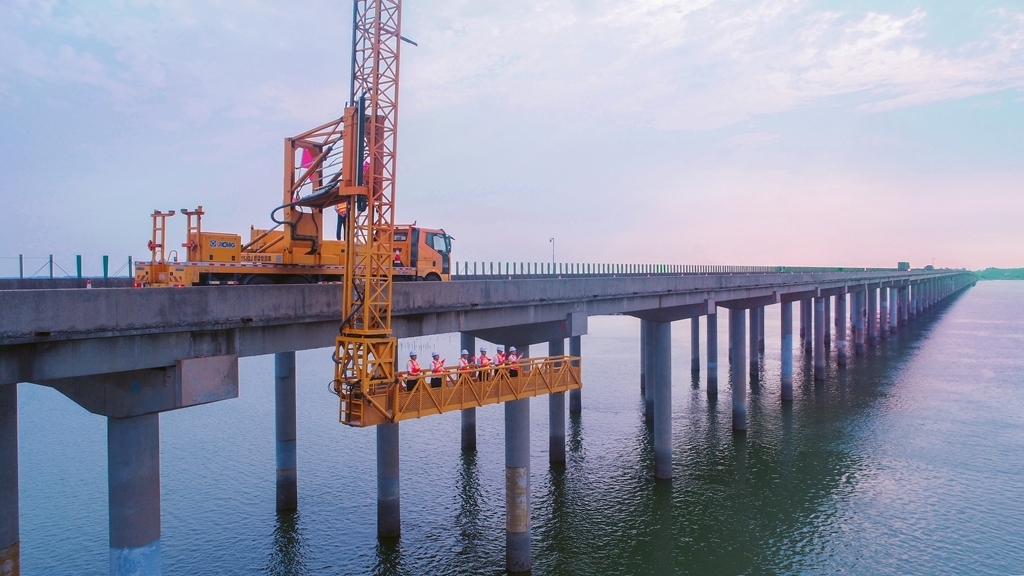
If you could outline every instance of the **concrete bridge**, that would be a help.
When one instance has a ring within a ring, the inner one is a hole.
[[[278,509],[297,506],[296,473],[295,350],[332,347],[341,316],[338,285],[270,285],[165,289],[45,289],[0,291],[0,576],[19,573],[17,382],[52,386],[89,411],[108,417],[108,458],[111,574],[160,573],[159,412],[238,397],[237,358],[275,353]],[[834,338],[838,365],[845,366],[848,354],[861,354],[953,294],[975,284],[976,276],[963,270],[899,271],[895,270],[627,268],[552,270],[547,274],[515,267],[503,274],[447,283],[399,283],[394,290],[394,330],[398,338],[462,332],[462,348],[473,350],[476,338],[518,346],[548,342],[550,355],[563,354],[569,337],[571,355],[580,356],[580,336],[586,333],[588,316],[622,314],[641,318],[641,387],[654,441],[656,479],[672,478],[670,322],[691,319],[691,367],[699,371],[699,318],[706,315],[707,394],[718,395],[717,310],[729,310],[729,364],[757,369],[764,342],[764,306],[780,304],[782,321],[781,398],[792,400],[793,366],[793,302],[798,303],[800,347],[813,355],[815,379],[824,379],[826,358]],[[507,566],[514,570],[530,568],[529,487],[529,399],[506,402]],[[378,534],[396,537],[400,530],[398,423],[378,426]],[[549,395],[551,462],[565,462],[565,400],[562,394]],[[744,370],[732,370],[733,429],[742,434],[747,428],[747,377]],[[475,409],[463,410],[463,450],[475,449]],[[582,411],[582,398],[578,390],[570,394],[569,413]]]

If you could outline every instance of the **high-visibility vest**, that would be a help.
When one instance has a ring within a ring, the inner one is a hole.
[[[339,216],[344,217],[347,215],[347,211],[348,203],[343,201],[335,206],[336,211]]]
[[[516,364],[518,362],[519,358],[515,353],[510,353],[506,358],[506,363],[510,365]]]
[[[416,360],[410,359],[407,364],[408,368],[408,372],[411,374],[420,374],[420,366]]]
[[[459,368],[460,370],[464,369],[468,369],[471,359],[461,358],[460,356],[459,363]]]
[[[494,359],[494,363],[497,365],[501,365],[505,363],[505,359],[506,357],[504,353],[499,351],[496,355]]]
[[[491,361],[491,360],[487,355],[482,355],[477,358],[477,364],[482,367],[484,367],[490,365]]]
[[[445,359],[441,359],[432,361],[431,366],[432,372],[439,373],[443,372]]]

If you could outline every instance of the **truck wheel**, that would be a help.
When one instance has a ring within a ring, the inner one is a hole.
[[[273,284],[272,280],[266,276],[258,275],[250,275],[242,282],[246,285],[266,285]]]
[[[308,278],[304,276],[288,276],[284,279],[283,283],[292,285],[297,284],[309,284],[310,282]]]
[[[441,277],[437,274],[432,272],[427,274],[424,278],[425,281],[441,281]]]

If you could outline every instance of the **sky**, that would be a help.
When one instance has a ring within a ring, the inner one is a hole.
[[[406,0],[401,32],[419,44],[402,46],[397,184],[398,220],[444,229],[454,237],[453,258],[459,261],[551,261],[573,262],[865,266],[894,266],[897,261],[953,267],[1024,266],[1024,3],[1017,1],[613,0],[564,1]],[[68,268],[79,253],[94,272],[101,256],[148,258],[152,211],[205,206],[204,229],[248,235],[249,226],[266,227],[281,197],[284,139],[341,115],[348,93],[352,6],[346,2],[215,0],[73,2],[1,0],[0,22],[0,276],[10,275],[13,257],[53,255]],[[184,217],[171,219],[171,244],[184,240]]]

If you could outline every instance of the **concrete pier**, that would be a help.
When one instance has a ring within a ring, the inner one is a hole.
[[[20,574],[19,481],[18,425],[17,410],[17,384],[0,385],[0,576],[15,576]]]
[[[717,314],[715,310],[710,310],[706,317],[706,331],[707,341],[706,345],[707,355],[707,393],[708,397],[717,397],[718,391],[718,373],[717,326]]]
[[[896,286],[889,289],[889,328],[890,334],[894,334],[898,332],[899,326],[899,311],[898,306],[899,294],[899,290]]]
[[[758,376],[759,364],[758,344],[760,332],[759,325],[759,316],[758,307],[748,309],[749,323],[748,360],[751,379],[756,382]]]
[[[734,431],[747,431],[747,375],[745,338],[746,326],[746,311],[742,309],[729,309],[729,320],[732,392],[732,422]]]
[[[909,310],[908,309],[909,320],[916,320],[920,311],[919,307],[920,297],[920,284],[915,283],[908,286]]]
[[[652,322],[648,341],[653,350],[652,377],[650,383],[654,389],[654,417],[653,434],[655,479],[672,479],[672,411],[671,388],[671,322]]]
[[[889,294],[890,288],[883,286],[879,288],[879,311],[878,334],[879,340],[886,340],[889,334],[889,324],[890,320],[889,309]]]
[[[824,305],[824,339],[826,347],[830,347],[832,338],[832,318],[831,297],[827,296],[823,297]]]
[[[805,335],[803,339],[803,352],[810,355],[813,351],[813,344],[814,340],[813,333],[813,299],[805,299],[801,301],[801,315],[802,331]]]
[[[506,570],[510,572],[526,572],[532,569],[530,511],[530,398],[524,398],[504,403],[505,415],[506,512]]]
[[[553,464],[564,464],[566,459],[565,438],[565,392],[548,394],[549,408],[549,462]],[[548,356],[557,356],[565,354],[565,340],[560,338],[548,342]]]
[[[153,413],[132,417],[107,419],[108,461],[109,549],[109,569],[111,576],[153,576],[161,574],[160,442],[159,437],[159,414]]]
[[[400,536],[401,530],[399,444],[399,423],[387,423],[376,426],[377,454],[377,528],[378,538],[392,538]]]
[[[641,332],[642,340],[641,359],[643,379],[645,383],[644,394],[645,419],[647,423],[653,423],[654,415],[654,390],[651,384],[652,380],[654,355],[653,348],[652,322],[641,319]]]
[[[757,308],[758,312],[758,324],[759,328],[758,335],[758,345],[757,349],[759,353],[763,353],[765,350],[765,306],[760,306]]]
[[[696,316],[690,319],[690,336],[691,360],[690,365],[691,373],[700,373],[700,317]]]
[[[818,297],[814,299],[814,328],[813,326],[814,338],[813,363],[815,380],[824,380],[825,376],[825,362],[826,358],[825,339],[825,327],[826,323],[825,314],[825,298]]]
[[[846,310],[847,304],[847,294],[840,294],[836,296],[836,312],[835,316],[836,324],[836,338],[837,360],[838,365],[843,366],[847,364],[847,314]]]
[[[464,451],[475,451],[477,443],[476,440],[476,407],[461,409],[461,449]],[[474,336],[464,332],[460,334],[460,350],[467,350],[472,358],[476,353],[476,340]]]
[[[277,510],[292,510],[297,507],[296,398],[295,352],[275,353],[275,412],[276,460],[276,494]]]
[[[781,325],[781,400],[784,402],[792,401],[793,397],[793,337],[792,322],[793,318],[792,307],[792,302],[784,301],[780,303]]]
[[[871,346],[876,346],[879,338],[878,329],[878,289],[871,287],[868,289],[867,302],[867,312],[866,316],[867,324],[867,343]]]
[[[569,392],[569,414],[581,414],[582,404],[581,389],[574,389]],[[581,336],[572,336],[569,340],[569,355],[581,358],[582,354],[581,347]],[[579,366],[579,362],[574,362],[575,366]]]
[[[901,327],[905,327],[908,324],[910,315],[910,289],[909,285],[905,285],[900,288],[899,293],[901,303],[899,309],[899,314],[898,323]]]
[[[859,356],[865,354],[865,325],[866,303],[866,288],[853,293],[852,300],[852,326],[854,338],[854,353]]]

